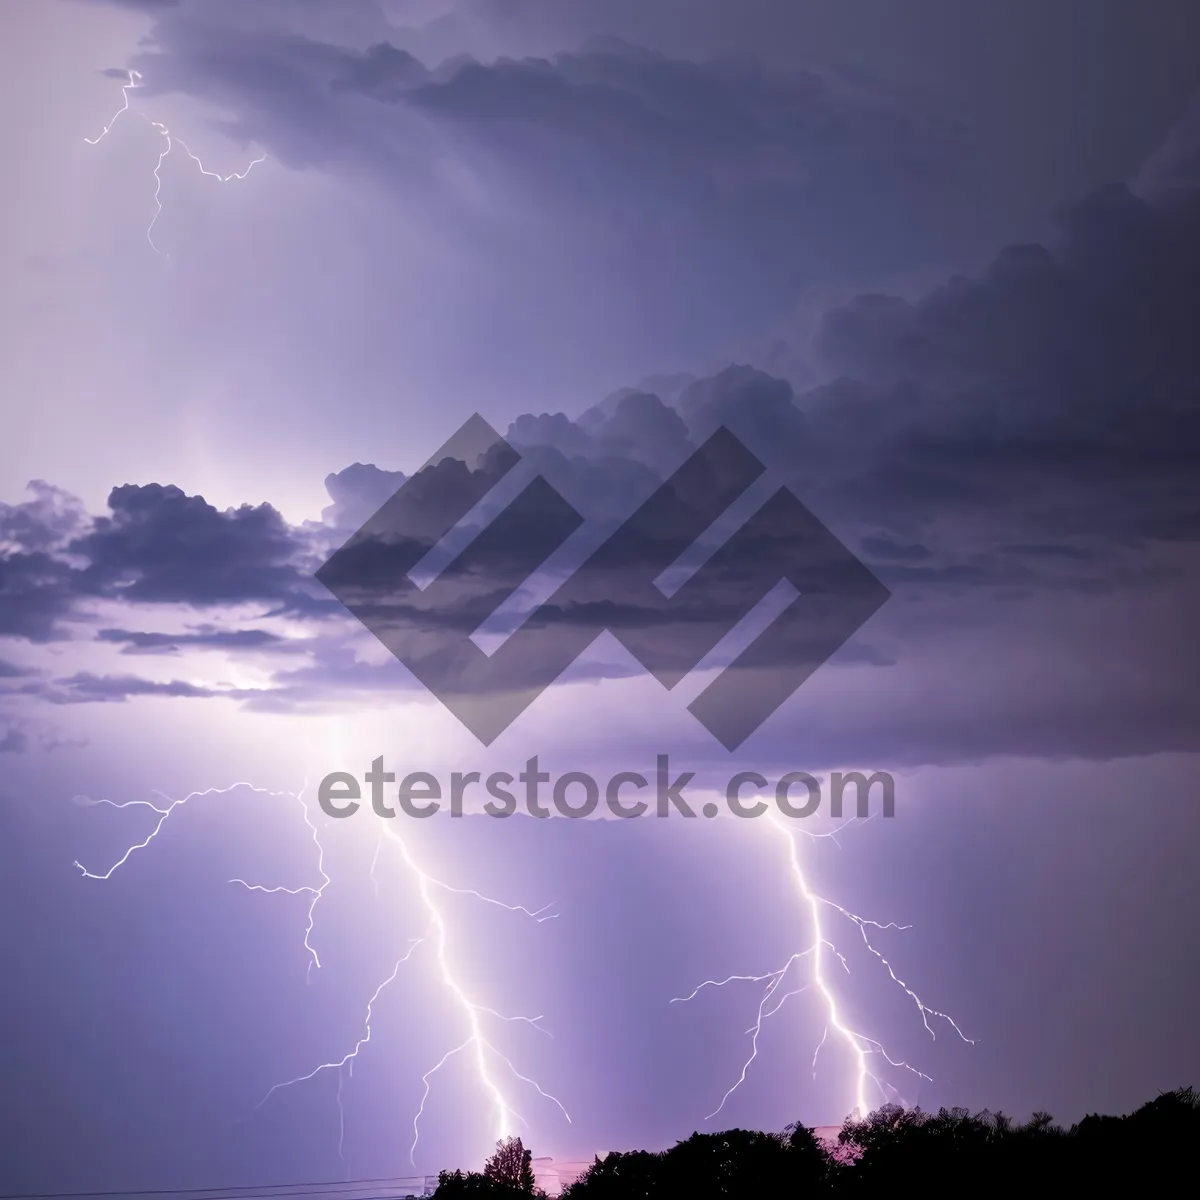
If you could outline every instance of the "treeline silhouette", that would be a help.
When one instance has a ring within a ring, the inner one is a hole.
[[[599,1159],[562,1194],[570,1200],[692,1200],[823,1195],[892,1196],[897,1188],[921,1188],[927,1195],[990,1194],[1017,1186],[1036,1196],[1057,1192],[1070,1196],[1091,1188],[1141,1197],[1187,1186],[1192,1155],[1200,1148],[1200,1093],[1187,1088],[1165,1093],[1125,1117],[1091,1115],[1066,1129],[1041,1112],[1021,1124],[1003,1114],[944,1108],[934,1113],[888,1105],[859,1120],[847,1119],[833,1145],[818,1138],[812,1129],[797,1123],[776,1134],[732,1129],[721,1133],[697,1133],[664,1152],[615,1152]],[[483,1173],[443,1172],[435,1196],[440,1200],[477,1196],[508,1200],[538,1195],[532,1176],[530,1154],[516,1138],[500,1144]]]

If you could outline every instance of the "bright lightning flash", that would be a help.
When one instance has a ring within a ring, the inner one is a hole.
[[[434,1076],[451,1058],[469,1050],[477,1081],[493,1117],[495,1138],[501,1139],[515,1133],[517,1122],[525,1123],[495,1074],[498,1067],[557,1106],[569,1123],[571,1118],[559,1100],[522,1072],[485,1036],[489,1020],[527,1024],[550,1036],[538,1017],[505,1015],[472,999],[453,967],[449,923],[437,900],[439,891],[468,896],[540,923],[557,917],[548,906],[535,910],[497,900],[476,890],[456,887],[439,880],[419,865],[406,841],[388,825],[381,824],[383,831],[371,868],[374,885],[380,849],[387,842],[395,847],[418,892],[427,923],[425,935],[413,939],[366,1003],[363,1023],[364,1033],[342,1058],[322,1063],[306,1073],[274,1085],[255,1107],[260,1110],[278,1090],[309,1081],[326,1072],[336,1072],[339,1121],[339,1157],[344,1146],[343,1069],[352,1075],[355,1058],[370,1041],[373,1009],[381,994],[397,977],[401,968],[423,944],[431,944],[438,978],[464,1022],[466,1038],[448,1051],[422,1076],[423,1092],[412,1123],[413,1137],[409,1156],[414,1166],[420,1129]],[[174,801],[156,792],[163,804],[137,800],[120,802],[79,798],[78,803],[107,805],[117,808],[149,808],[158,818],[148,837],[130,846],[109,869],[100,874],[75,863],[85,878],[106,881],[138,851],[146,849],[158,836],[173,813],[192,799],[213,795],[222,795],[243,788],[268,797],[286,796],[297,801],[314,842],[319,886],[265,886],[238,878],[228,881],[255,893],[310,896],[303,941],[310,976],[313,967],[321,968],[320,956],[311,941],[318,906],[332,880],[325,870],[325,851],[304,797],[307,784],[298,793],[270,792],[243,781],[224,788],[209,788]]]
[[[814,1079],[818,1055],[830,1037],[844,1044],[853,1067],[848,1089],[854,1096],[854,1116],[861,1119],[871,1110],[868,1093],[875,1090],[886,1103],[896,1092],[871,1070],[871,1056],[880,1056],[892,1066],[906,1070],[923,1079],[931,1078],[906,1062],[892,1058],[880,1042],[848,1026],[827,971],[830,955],[849,973],[849,963],[826,934],[824,916],[831,914],[844,918],[856,926],[868,950],[882,963],[890,978],[912,1000],[929,1035],[937,1037],[930,1018],[944,1022],[967,1044],[974,1044],[948,1014],[929,1007],[897,973],[871,940],[870,930],[902,930],[910,927],[868,920],[811,891],[803,869],[794,834],[777,814],[768,815],[769,824],[786,842],[791,880],[812,937],[807,947],[793,954],[780,968],[762,975],[735,975],[719,980],[705,980],[687,996],[677,997],[671,1003],[685,1003],[695,998],[703,989],[723,987],[735,982],[766,983],[753,1025],[746,1031],[751,1039],[750,1052],[738,1076],[707,1120],[719,1114],[735,1091],[745,1082],[749,1069],[757,1057],[764,1022],[779,1011],[788,998],[813,989],[818,994],[825,1019],[825,1029],[813,1055]],[[807,963],[808,981],[785,991],[785,984],[795,976],[794,966]]]
[[[163,210],[161,195],[162,187],[161,167],[177,144],[197,166],[201,174],[222,183],[245,179],[253,167],[265,161],[265,155],[254,159],[244,170],[225,175],[209,170],[198,156],[194,154],[182,139],[173,135],[164,124],[146,117],[148,123],[162,139],[164,143],[152,173],[155,180],[155,212],[146,230],[146,239],[154,251],[167,257],[154,241],[153,232]],[[131,69],[127,73],[127,82],[122,85],[123,104],[95,138],[84,138],[85,143],[93,146],[99,144],[110,132],[122,114],[130,110],[130,92],[143,86],[141,73]]]

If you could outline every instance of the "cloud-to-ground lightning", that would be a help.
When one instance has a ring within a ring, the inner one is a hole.
[[[203,162],[179,136],[173,135],[166,125],[161,122],[145,117],[149,125],[162,139],[164,144],[159,153],[152,173],[155,181],[154,201],[155,211],[146,230],[147,241],[156,253],[166,255],[156,244],[153,237],[154,230],[163,211],[161,167],[177,144],[197,166],[201,174],[222,183],[244,180],[254,167],[265,161],[265,154],[251,161],[242,171],[223,175],[207,168]],[[128,79],[122,86],[122,105],[95,138],[83,138],[88,145],[98,145],[111,131],[121,116],[131,109],[130,93],[144,85],[141,73],[130,68],[126,73]]]
[[[761,975],[734,975],[721,979],[705,980],[686,996],[675,997],[671,1003],[687,1003],[706,988],[720,988],[736,982],[766,983],[754,1022],[746,1032],[751,1038],[750,1051],[738,1076],[706,1119],[716,1117],[736,1090],[743,1084],[759,1052],[759,1039],[766,1019],[778,1013],[788,998],[811,989],[819,994],[825,1020],[824,1030],[813,1054],[814,1077],[819,1053],[831,1038],[845,1046],[853,1066],[848,1089],[854,1097],[853,1116],[865,1118],[871,1107],[868,1095],[872,1084],[886,1103],[896,1092],[871,1070],[870,1058],[874,1055],[927,1081],[930,1077],[904,1061],[893,1058],[879,1041],[848,1025],[827,970],[830,956],[837,959],[848,974],[850,964],[827,935],[823,916],[829,911],[855,924],[868,950],[882,963],[890,978],[914,1002],[927,1033],[937,1037],[931,1019],[945,1022],[965,1043],[974,1044],[948,1014],[929,1007],[897,973],[871,940],[869,930],[901,930],[909,928],[892,922],[882,923],[862,917],[812,891],[801,862],[795,834],[780,816],[772,813],[766,819],[787,845],[789,877],[807,922],[810,940],[805,948],[792,954],[780,968]],[[782,990],[799,963],[808,964],[808,981],[801,986]]]
[[[501,1139],[515,1132],[517,1123],[525,1123],[497,1074],[500,1069],[556,1106],[569,1123],[571,1118],[560,1101],[523,1073],[487,1038],[487,1022],[524,1023],[548,1035],[540,1016],[508,1015],[474,1000],[454,969],[449,922],[436,897],[439,892],[467,896],[540,923],[557,917],[549,905],[536,909],[507,903],[474,889],[454,886],[436,877],[419,864],[406,840],[386,823],[371,866],[372,884],[377,888],[376,870],[381,846],[394,846],[419,895],[425,927],[423,935],[412,940],[367,1001],[362,1026],[364,1032],[347,1053],[272,1086],[254,1107],[259,1110],[281,1089],[301,1084],[327,1072],[336,1072],[340,1157],[343,1152],[345,1127],[342,1097],[345,1070],[352,1078],[354,1061],[371,1039],[374,1008],[384,990],[396,980],[401,968],[423,945],[430,944],[437,976],[463,1020],[466,1038],[450,1049],[421,1077],[423,1091],[412,1122],[413,1136],[409,1157],[415,1167],[416,1150],[434,1076],[451,1058],[469,1050],[478,1084],[492,1116],[495,1136]],[[297,792],[270,792],[243,781],[226,787],[193,792],[177,801],[154,792],[163,804],[143,800],[115,801],[78,798],[80,804],[105,804],[117,808],[147,808],[158,816],[148,836],[130,846],[109,869],[98,873],[75,863],[85,878],[105,881],[156,840],[173,813],[194,798],[226,794],[243,787],[263,796],[293,798],[299,805],[316,851],[317,885],[271,885],[235,878],[228,881],[258,894],[309,897],[303,945],[308,957],[308,972],[322,963],[312,940],[317,908],[332,881],[326,870],[325,849],[304,797],[306,787]]]
[[[439,888],[468,894],[538,920],[552,919],[544,909],[534,912],[522,906],[507,905],[472,890],[449,888],[417,865],[405,840],[388,826],[387,832],[397,846],[405,864],[416,879],[420,896],[429,918],[432,938],[441,980],[465,1019],[469,1035],[460,1045],[447,1053],[423,1078],[424,1092],[413,1122],[413,1140],[410,1150],[410,1161],[415,1162],[415,1152],[419,1137],[419,1124],[430,1089],[430,1080],[451,1056],[463,1050],[471,1050],[478,1078],[491,1103],[497,1139],[504,1138],[515,1132],[514,1120],[523,1121],[494,1077],[488,1059],[488,1051],[518,1079],[534,1087],[541,1096],[553,1102],[569,1122],[570,1118],[559,1100],[543,1090],[537,1083],[518,1072],[509,1059],[498,1051],[484,1035],[484,1015],[498,1016],[503,1020],[524,1020],[536,1026],[539,1018],[504,1017],[470,999],[455,975],[450,959],[446,920],[434,898],[434,889]]]

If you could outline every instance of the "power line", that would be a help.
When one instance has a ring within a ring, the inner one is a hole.
[[[399,1190],[419,1186],[422,1190],[438,1176],[416,1175],[408,1176],[321,1182],[310,1181],[275,1184],[251,1185],[188,1189],[157,1189],[84,1192],[18,1193],[0,1194],[0,1200],[135,1200],[140,1197],[169,1197],[174,1200],[288,1200],[292,1197],[326,1196],[349,1200],[351,1193],[365,1191],[375,1192],[392,1191],[394,1196],[418,1195],[422,1192]],[[385,1200],[380,1197],[363,1200]]]

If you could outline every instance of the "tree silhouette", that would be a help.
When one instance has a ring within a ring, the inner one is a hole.
[[[524,1147],[520,1137],[511,1137],[497,1143],[496,1151],[487,1161],[484,1168],[484,1176],[492,1182],[525,1195],[533,1195],[535,1188],[531,1152]]]
[[[829,1179],[836,1165],[832,1159],[828,1149],[816,1135],[813,1129],[795,1121],[784,1129],[783,1138],[789,1152],[789,1169],[793,1180],[814,1187]]]
[[[1022,1123],[999,1111],[943,1108],[934,1113],[889,1104],[861,1119],[848,1119],[840,1130],[838,1154],[798,1122],[778,1134],[738,1130],[693,1135],[664,1152],[617,1152],[596,1161],[565,1193],[569,1200],[771,1200],[777,1197],[876,1196],[919,1191],[925,1195],[1088,1194],[1167,1195],[1179,1189],[1200,1139],[1200,1096],[1191,1087],[1162,1094],[1125,1117],[1091,1115],[1066,1130],[1041,1111]],[[442,1173],[437,1200],[478,1197],[517,1200],[534,1195],[531,1156],[516,1138],[499,1144],[483,1174]]]
[[[497,1143],[496,1152],[485,1162],[484,1172],[441,1171],[435,1195],[436,1200],[466,1200],[477,1197],[492,1200],[520,1200],[537,1195],[533,1173],[531,1152],[524,1148],[520,1138],[511,1138]]]
[[[829,1160],[810,1129],[797,1124],[778,1134],[733,1129],[718,1133],[696,1133],[663,1153],[614,1153],[596,1161],[568,1190],[569,1200],[672,1200],[676,1196],[695,1200],[770,1197],[794,1191],[799,1184],[817,1187],[829,1173]]]
[[[745,1197],[776,1195],[788,1180],[789,1153],[785,1143],[779,1135],[741,1130],[732,1130],[721,1133],[695,1133],[666,1152],[664,1161],[671,1195],[705,1198]]]
[[[565,1191],[570,1200],[652,1200],[666,1195],[664,1184],[664,1154],[644,1151],[612,1152],[602,1159],[597,1156],[594,1163]]]

